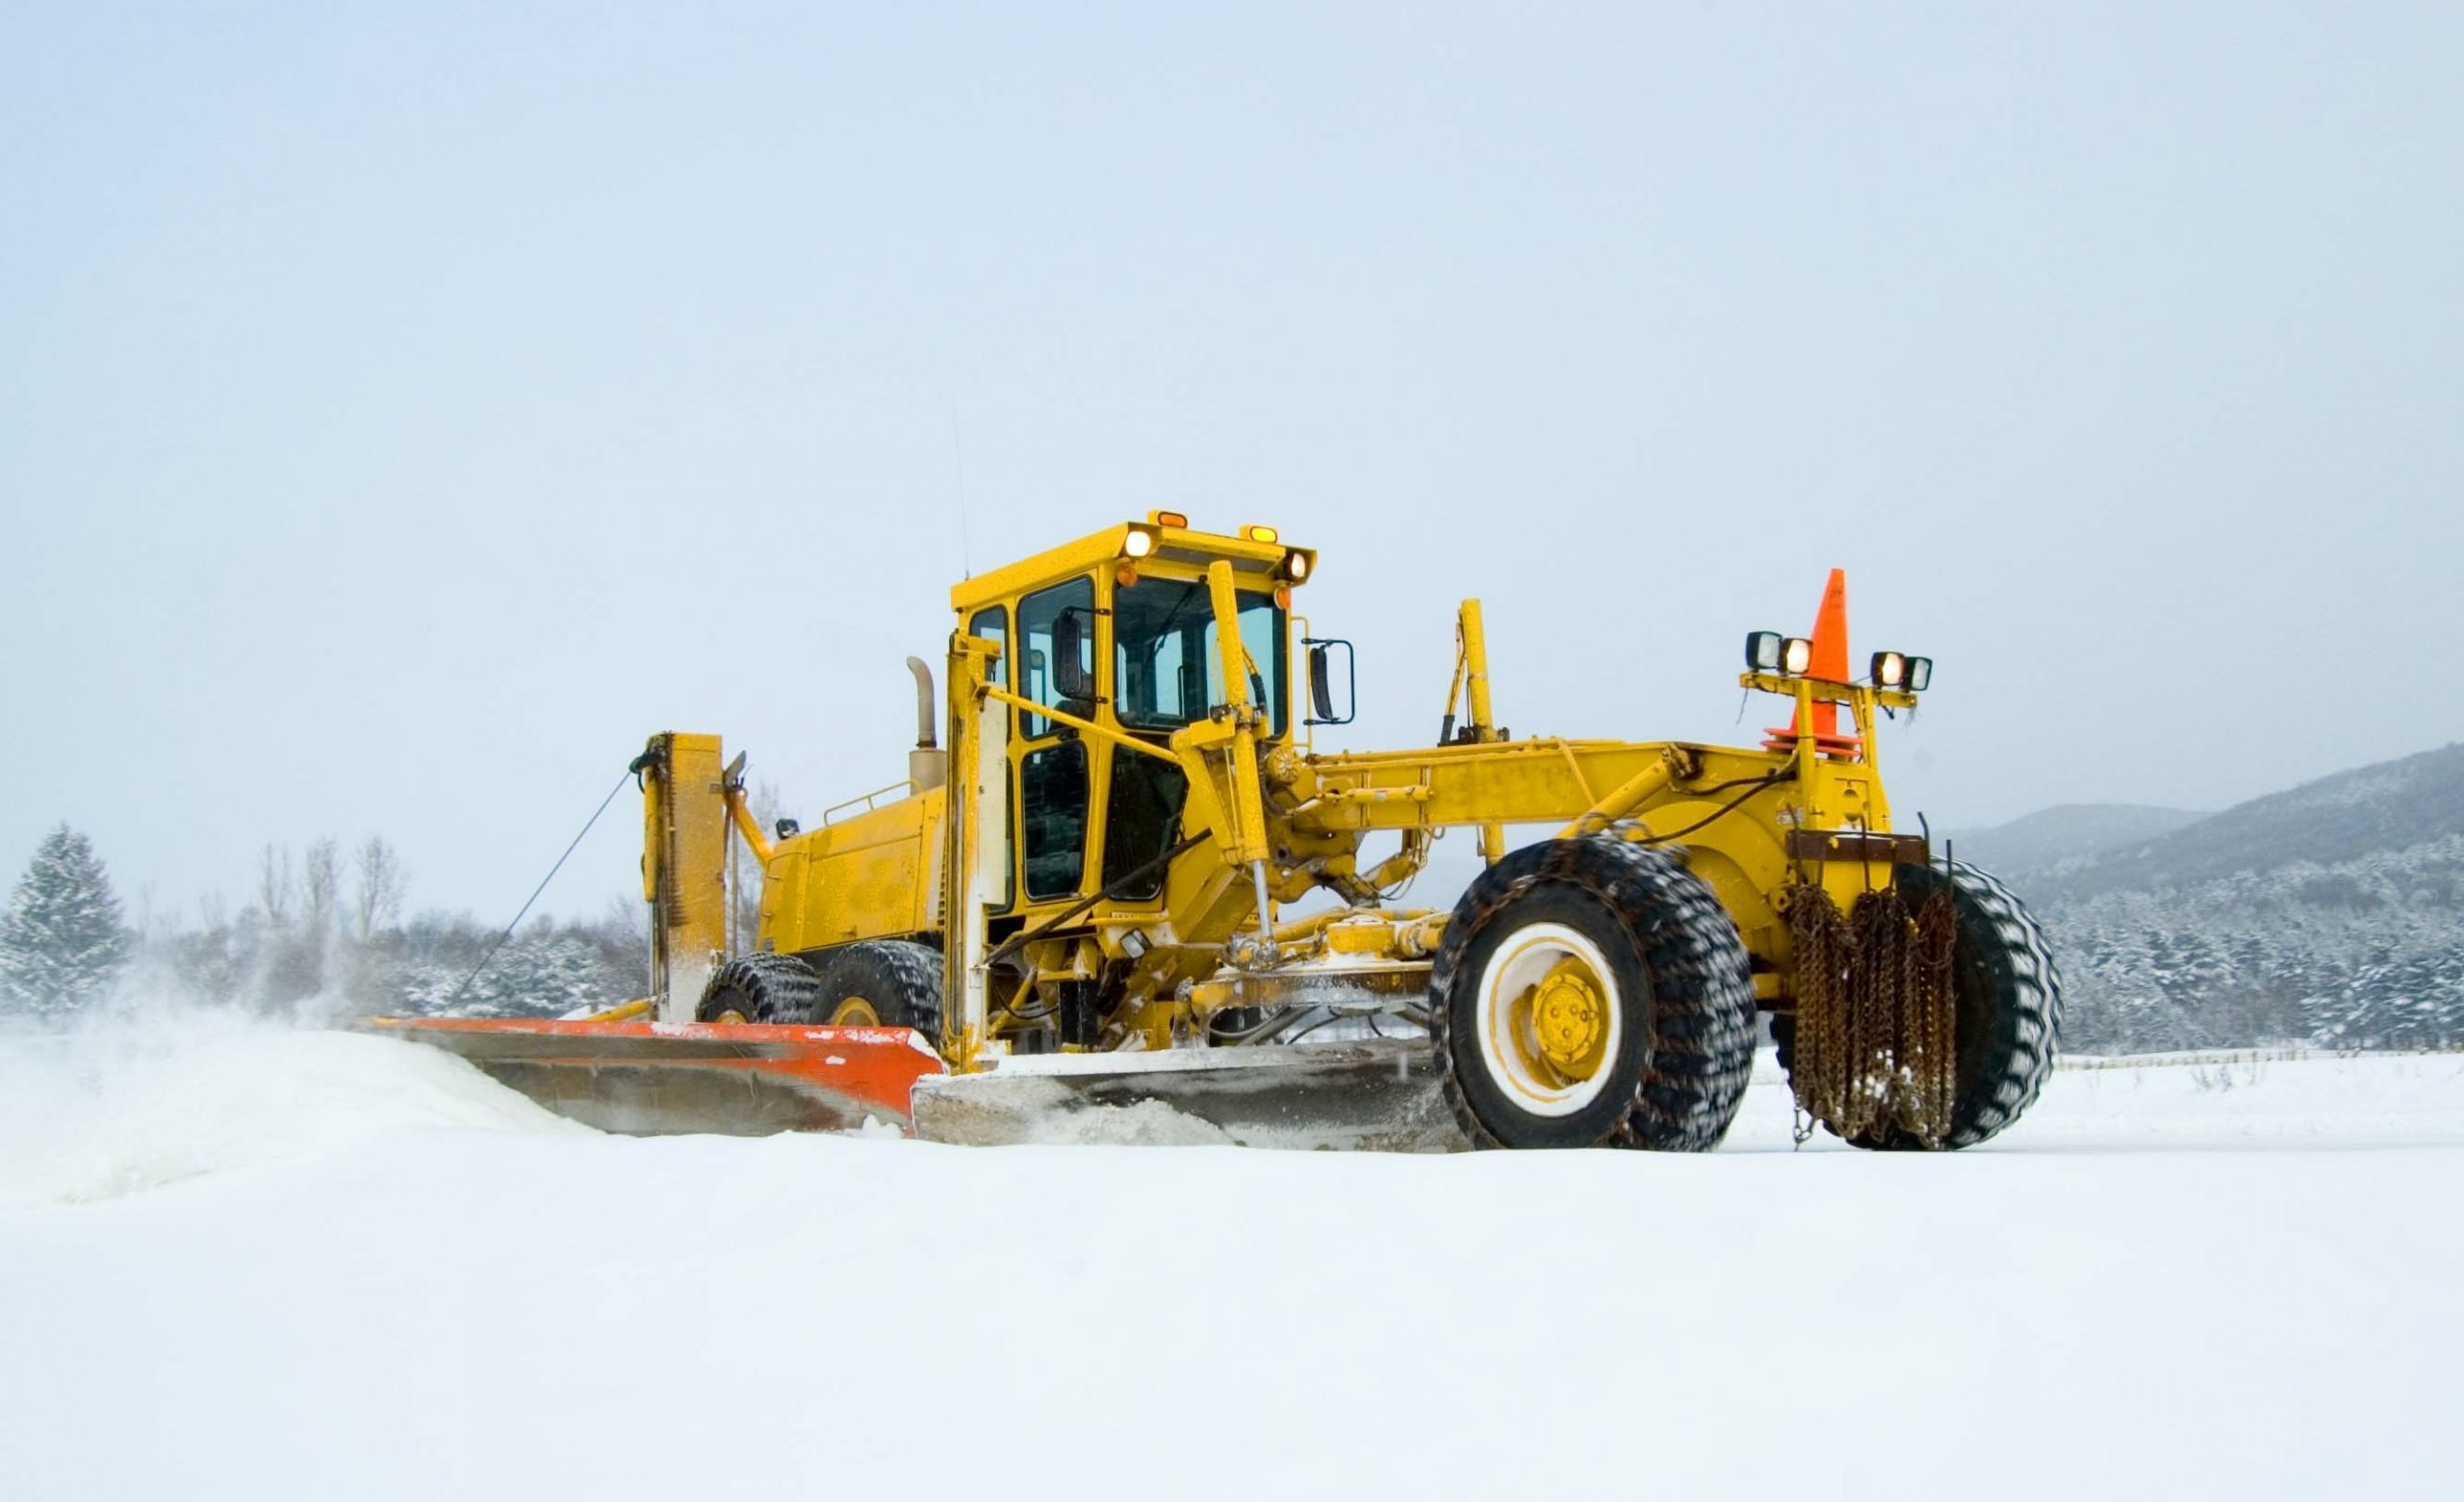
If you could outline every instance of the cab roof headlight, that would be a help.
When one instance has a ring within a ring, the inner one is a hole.
[[[1283,565],[1283,573],[1288,579],[1296,583],[1305,581],[1309,574],[1311,567],[1311,555],[1296,547],[1286,553]]]
[[[1907,658],[1906,688],[1910,693],[1922,693],[1928,689],[1934,665],[1930,657],[1912,655]]]
[[[1782,667],[1784,636],[1777,631],[1757,631],[1749,634],[1745,643],[1745,659],[1750,670],[1759,673],[1775,673]]]
[[[1263,544],[1273,544],[1279,541],[1279,530],[1273,526],[1251,524],[1244,526],[1242,536],[1250,541]]]
[[[1804,675],[1811,668],[1812,645],[1810,639],[1789,637],[1784,640],[1782,657],[1782,669],[1788,676]]]
[[[1127,529],[1121,547],[1123,556],[1132,559],[1147,558],[1155,551],[1158,542],[1157,533],[1150,529],[1133,525]]]

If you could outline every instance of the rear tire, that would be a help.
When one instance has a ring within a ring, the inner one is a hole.
[[[1429,992],[1433,1049],[1449,1105],[1464,1133],[1478,1148],[1624,1147],[1706,1152],[1718,1143],[1735,1115],[1751,1073],[1755,1006],[1748,957],[1731,919],[1708,886],[1666,853],[1605,835],[1527,846],[1480,875],[1459,901],[1433,966]]]
[[[913,1028],[937,1046],[941,1024],[943,956],[930,946],[904,940],[866,940],[828,951],[818,958],[819,984],[813,1020],[824,1025],[902,1027]]]
[[[1952,1151],[1980,1144],[2017,1121],[2038,1097],[2055,1063],[2061,1006],[2059,974],[2040,929],[2018,898],[1998,880],[1979,869],[1954,861],[1947,876],[1940,866],[1902,867],[1896,879],[1912,910],[1947,884],[1952,892],[1955,921],[1953,970],[1956,1083],[1949,1132],[1938,1147]],[[1928,1145],[1907,1132],[1887,1130],[1847,1138],[1854,1146],[1880,1151],[1922,1151]],[[1793,1067],[1794,1019],[1783,1013],[1772,1021],[1779,1063],[1784,1073]]]
[[[801,959],[793,955],[760,953],[727,961],[710,979],[696,1011],[697,1020],[706,1023],[800,1023],[808,1021],[820,988],[820,978]]]

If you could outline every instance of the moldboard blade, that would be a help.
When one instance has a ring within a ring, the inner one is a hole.
[[[911,1096],[914,1133],[923,1139],[968,1145],[1116,1143],[1440,1152],[1467,1147],[1445,1106],[1425,1038],[1139,1053],[1018,1056],[994,1060],[979,1074],[920,1078]]]
[[[518,1019],[372,1018],[362,1026],[460,1055],[495,1079],[555,1112],[606,1132],[641,1135],[693,1133],[759,1136],[784,1131],[848,1131],[877,1120],[906,1130],[909,1095],[917,1080],[943,1070],[939,1056],[910,1029]]]

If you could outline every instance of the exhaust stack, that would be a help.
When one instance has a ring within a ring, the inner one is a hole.
[[[917,739],[914,749],[911,751],[909,778],[915,791],[920,792],[942,786],[946,779],[946,757],[937,747],[934,684],[930,667],[920,657],[911,656],[905,660],[915,679],[917,700]]]

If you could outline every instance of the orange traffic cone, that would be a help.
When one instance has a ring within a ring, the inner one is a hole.
[[[1850,667],[1845,570],[1832,569],[1810,640],[1810,655],[1805,676],[1828,682],[1848,682]],[[1818,698],[1811,704],[1811,726],[1770,729],[1765,742],[1766,751],[1791,751],[1800,735],[1812,733],[1820,754],[1844,758],[1857,756],[1861,747],[1856,737],[1838,732],[1838,703]]]

